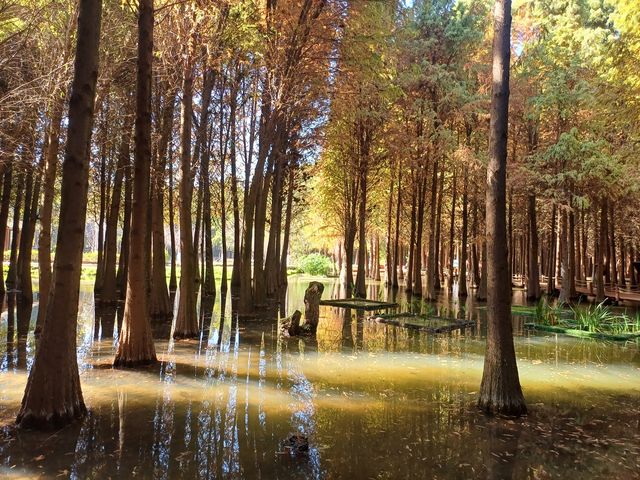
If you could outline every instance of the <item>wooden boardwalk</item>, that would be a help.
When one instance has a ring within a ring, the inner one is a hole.
[[[629,280],[626,287],[622,287],[615,284],[609,283],[605,284],[605,297],[619,301],[635,302],[640,303],[640,286],[631,287]],[[589,277],[585,280],[575,280],[575,285],[577,293],[583,294],[594,298],[596,294],[596,287]],[[525,279],[519,275],[513,277],[514,285],[520,285],[525,286]],[[541,275],[540,280],[541,289],[545,290],[548,283],[548,277]],[[560,288],[562,282],[556,281],[556,288]]]

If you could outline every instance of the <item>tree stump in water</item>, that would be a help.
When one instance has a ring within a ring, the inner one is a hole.
[[[293,336],[298,336],[301,332],[300,322],[302,314],[298,309],[291,316],[281,319],[281,332],[286,335]]]
[[[310,333],[314,333],[316,332],[319,320],[319,306],[322,294],[324,290],[324,286],[321,282],[311,281],[305,292],[304,300],[305,306],[305,323],[304,328]]]

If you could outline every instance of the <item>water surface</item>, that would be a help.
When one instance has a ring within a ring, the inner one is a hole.
[[[82,287],[78,338],[78,353],[84,396],[90,413],[83,421],[54,433],[17,432],[11,425],[19,407],[34,351],[32,328],[37,314],[37,301],[31,312],[4,311],[0,326],[0,477],[135,478],[640,478],[640,352],[637,343],[612,343],[525,331],[522,318],[513,318],[520,377],[531,413],[522,420],[495,419],[479,414],[474,407],[482,372],[486,312],[477,308],[471,299],[463,306],[443,292],[439,301],[431,306],[384,290],[380,284],[369,284],[369,298],[398,301],[404,310],[431,311],[445,317],[473,320],[476,326],[461,332],[435,335],[367,320],[369,313],[323,306],[317,339],[281,338],[274,320],[247,322],[232,318],[229,301],[222,312],[220,301],[204,312],[204,329],[200,340],[169,342],[171,325],[155,325],[159,365],[137,371],[111,370],[119,323],[113,312],[95,311],[91,286]],[[288,313],[303,308],[303,293],[310,278],[292,277],[286,304]],[[291,456],[282,444],[294,432],[310,438],[309,454]],[[333,280],[324,279],[326,298],[344,296]],[[523,303],[523,292],[514,292],[514,303]]]

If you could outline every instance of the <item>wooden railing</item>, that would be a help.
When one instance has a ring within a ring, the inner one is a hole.
[[[605,283],[605,296],[613,299],[631,301],[640,303],[640,285],[632,286],[630,280],[627,280],[627,286],[623,287],[617,284],[611,283]],[[598,287],[593,283],[591,276],[585,279],[575,279],[575,287],[577,292],[583,294],[590,296],[595,296]],[[526,285],[526,277],[522,275],[513,275],[513,283],[517,285]],[[540,284],[543,289],[548,285],[549,277],[541,275],[539,280]],[[562,279],[556,278],[553,285],[557,288],[561,288],[562,284]]]

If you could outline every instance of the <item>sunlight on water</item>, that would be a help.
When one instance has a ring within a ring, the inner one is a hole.
[[[520,377],[532,413],[519,421],[489,419],[473,408],[482,373],[484,313],[469,302],[465,310],[444,298],[436,305],[441,316],[471,319],[477,326],[462,332],[435,335],[366,320],[367,313],[324,306],[317,339],[278,338],[274,322],[240,322],[222,314],[219,302],[205,318],[212,318],[199,341],[168,342],[170,326],[155,326],[159,365],[136,371],[111,370],[119,322],[112,312],[95,313],[91,290],[83,291],[78,336],[78,355],[85,399],[90,412],[85,420],[52,436],[10,429],[19,406],[35,346],[32,332],[22,338],[37,316],[37,304],[29,315],[2,313],[0,333],[5,341],[0,348],[0,424],[5,425],[0,441],[0,476],[36,475],[85,477],[200,478],[337,478],[512,477],[525,478],[605,476],[632,478],[638,474],[639,444],[640,355],[637,343],[609,343],[549,334],[533,335],[523,330],[523,318],[514,317]],[[310,439],[309,454],[294,458],[284,450],[282,442],[295,432]],[[303,307],[302,298],[308,279],[291,280],[287,311]],[[426,308],[403,298],[390,298],[380,286],[370,285],[370,297],[398,301],[407,309]],[[340,296],[339,288],[324,280],[332,297]]]

